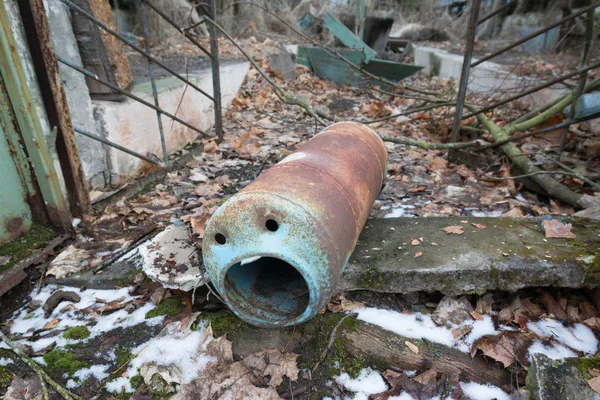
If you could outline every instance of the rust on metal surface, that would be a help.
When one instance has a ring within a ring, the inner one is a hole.
[[[51,41],[50,31],[43,0],[31,0],[19,2],[21,14],[27,38],[48,118],[51,127],[56,127],[57,131],[56,140],[56,149],[67,190],[67,194],[72,214],[76,216],[80,216],[90,209],[91,205],[86,181],[76,143],[66,96],[62,83],[62,79],[58,68],[58,64]]]
[[[380,137],[368,127],[357,123],[343,122],[330,126],[262,175],[226,202],[212,217],[206,229],[203,241],[203,253],[205,265],[213,283],[235,314],[249,323],[264,327],[287,326],[303,322],[314,316],[330,299],[381,187],[387,168],[387,151]]]

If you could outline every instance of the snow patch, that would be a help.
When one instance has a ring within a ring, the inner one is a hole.
[[[31,300],[36,300],[44,304],[56,290],[72,291],[80,295],[80,301],[76,303],[64,301],[59,304],[47,318],[42,307],[30,312],[25,306],[15,312],[11,320],[10,333],[17,336],[26,336],[18,342],[31,346],[34,351],[39,351],[54,344],[59,347],[90,339],[117,328],[125,328],[144,323],[152,326],[163,322],[164,317],[160,316],[146,320],[144,315],[156,307],[153,303],[147,303],[129,314],[124,308],[108,314],[92,313],[86,313],[81,311],[94,306],[99,307],[104,303],[118,300],[122,303],[133,302],[138,298],[129,294],[130,288],[125,288],[113,290],[89,289],[80,292],[80,288],[70,287],[65,287],[53,284],[43,287],[39,293],[35,293],[36,289],[31,296]],[[90,333],[90,337],[79,340],[67,339],[60,335],[47,337],[33,341],[27,340],[26,333],[41,330],[52,320],[58,320],[57,324],[51,329],[46,329],[45,332],[63,331],[71,327],[82,325],[86,325]]]
[[[574,324],[573,326],[567,327],[560,322],[550,319],[533,322],[529,322],[527,325],[530,331],[542,337],[553,337],[565,345],[575,350],[583,352],[587,354],[596,353],[598,346],[598,341],[591,329],[581,324]]]
[[[107,390],[114,393],[119,393],[123,390],[129,393],[133,392],[129,378],[138,375],[143,365],[152,364],[158,366],[167,367],[171,375],[177,375],[177,383],[186,384],[196,379],[200,371],[206,368],[208,363],[216,361],[215,357],[205,354],[206,348],[213,338],[206,327],[202,326],[196,331],[185,332],[181,334],[158,336],[148,341],[131,350],[132,354],[138,354],[129,364],[127,371],[128,378],[120,378],[112,382],[110,386],[107,385]]]
[[[508,394],[497,387],[489,384],[485,385],[480,384],[472,382],[466,383],[461,382],[460,385],[464,393],[468,399],[473,400],[511,400],[511,398]]]
[[[393,311],[385,310],[374,308],[364,308],[355,310],[358,314],[357,319],[376,325],[402,336],[414,339],[425,339],[451,347],[454,345],[454,339],[450,329],[443,327],[438,327],[433,321],[430,316],[417,313],[405,314]]]
[[[384,381],[380,373],[369,368],[366,368],[361,370],[357,378],[353,379],[346,373],[341,374],[340,376],[336,377],[335,381],[346,389],[356,393],[352,400],[367,400],[369,395],[379,393],[388,390],[388,386]]]
[[[0,356],[0,366],[6,366],[13,363],[15,362],[12,359],[8,358],[1,358]]]
[[[108,370],[110,366],[106,364],[101,365],[94,365],[88,368],[84,368],[79,370],[74,373],[73,377],[78,379],[68,379],[66,386],[69,390],[70,389],[81,386],[89,377],[93,377],[99,382],[109,376]]]
[[[549,358],[553,360],[561,360],[566,358],[570,358],[577,357],[577,354],[572,351],[566,347],[562,345],[558,344],[550,345],[545,345],[539,340],[535,340],[532,344],[528,350],[528,358],[530,362],[532,354],[544,354]]]

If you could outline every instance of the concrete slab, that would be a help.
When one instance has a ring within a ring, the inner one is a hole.
[[[436,218],[396,218],[368,220],[338,286],[339,291],[366,290],[391,293],[408,293],[418,291],[439,291],[447,295],[454,295],[500,289],[512,291],[527,287],[600,287],[600,221],[571,218],[576,239],[546,239],[541,229],[541,219],[440,217]],[[187,226],[171,226],[99,274],[88,273],[58,281],[63,284],[96,288],[110,288],[130,280],[143,269],[146,274],[166,287],[191,290],[207,280],[198,251]],[[464,234],[447,234],[442,229],[449,226],[462,226]],[[419,241],[418,245],[410,244],[415,240]],[[486,228],[477,228],[473,223]]]
[[[509,92],[513,89],[522,91],[530,87],[539,85],[539,80],[518,75],[511,69],[494,62],[487,61],[470,70],[468,90],[480,93],[488,94],[493,97],[499,94]],[[462,55],[454,54],[444,50],[422,46],[414,45],[413,52],[415,65],[424,66],[422,72],[428,75],[454,79],[457,86],[460,81],[463,59]],[[524,97],[522,101],[530,104],[535,107],[565,95],[570,91],[561,87],[550,87],[533,94]]]
[[[512,291],[526,287],[545,286],[568,287],[595,287],[600,285],[600,222],[583,219],[572,219],[573,232],[577,235],[577,239],[546,239],[542,232],[540,219],[472,218],[461,217],[441,217],[437,218],[409,218],[369,219],[339,284],[341,290],[366,290],[403,293],[418,291],[440,291],[448,295],[476,292],[498,289]],[[443,227],[463,225],[464,234],[459,235],[445,233]],[[476,228],[472,223],[484,225],[485,229]],[[413,240],[418,240],[420,244],[412,245]]]

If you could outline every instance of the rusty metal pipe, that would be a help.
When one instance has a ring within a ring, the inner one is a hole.
[[[203,238],[203,255],[206,269],[213,284],[234,313],[248,323],[263,327],[289,326],[307,321],[326,305],[333,293],[381,187],[387,168],[387,151],[380,137],[367,126],[351,122],[342,122],[330,126],[307,142],[302,147],[262,174],[253,182],[221,206],[210,219]]]

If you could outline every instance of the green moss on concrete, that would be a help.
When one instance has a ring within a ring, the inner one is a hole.
[[[497,281],[499,277],[499,273],[496,267],[495,267],[493,263],[490,263],[490,277],[494,283],[495,282]]]
[[[7,264],[0,266],[0,272],[13,266],[17,262],[27,257],[40,248],[46,245],[48,241],[49,241],[58,235],[50,228],[42,225],[34,224],[26,234],[1,246],[0,249],[0,256],[7,256],[12,258]]]
[[[71,376],[80,369],[89,367],[89,364],[85,361],[79,360],[75,358],[74,354],[64,349],[55,349],[43,355],[43,358],[46,363],[46,369],[53,374],[63,374],[65,373]]]
[[[378,268],[374,267],[370,267],[365,269],[361,275],[358,280],[358,285],[365,289],[373,289],[375,290],[380,289],[384,282],[384,278],[381,274]]]
[[[171,297],[163,300],[158,304],[156,308],[146,313],[145,318],[147,319],[163,315],[169,316],[173,316],[179,313],[184,310],[184,305],[180,297]]]
[[[78,340],[84,339],[90,336],[90,333],[88,327],[83,325],[79,325],[81,326],[76,326],[69,329],[63,333],[63,337],[67,339]]]
[[[194,327],[197,329],[199,321],[204,321],[212,327],[213,335],[216,338],[238,331],[244,328],[246,324],[232,313],[227,311],[211,313],[204,313],[199,316]]]
[[[10,385],[12,381],[13,376],[11,372],[6,368],[4,367],[0,367],[0,392],[2,392],[7,389]]]
[[[591,379],[592,375],[588,372],[593,369],[600,369],[600,357],[591,356],[589,357],[584,357],[577,359],[573,361],[578,370],[582,377],[586,379]]]

